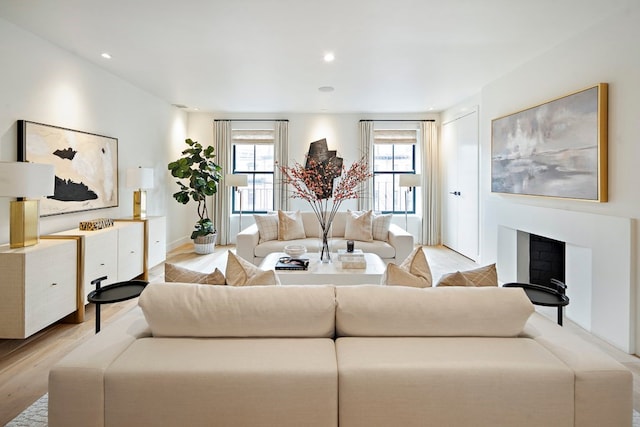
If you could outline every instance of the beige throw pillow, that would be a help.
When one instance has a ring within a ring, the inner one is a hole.
[[[355,240],[369,242],[373,241],[373,231],[372,225],[373,215],[371,210],[364,212],[352,211],[348,210],[348,214],[346,219],[345,232],[344,238],[348,240]]]
[[[225,273],[227,280],[227,285],[234,286],[272,285],[280,285],[280,282],[274,271],[270,270],[265,271],[260,269],[251,263],[237,256],[233,252],[228,251],[228,255]]]
[[[406,286],[423,288],[432,286],[432,274],[426,257],[421,247],[417,247],[413,251],[398,267],[392,263],[388,264],[385,272],[381,280],[381,285],[398,286]]]
[[[497,270],[495,264],[485,266],[471,270],[446,274],[441,277],[436,286],[498,286]]]
[[[254,219],[259,231],[259,243],[261,243],[272,240],[278,240],[278,217],[276,214],[258,215],[254,215]]]
[[[373,240],[388,241],[388,235],[392,217],[392,214],[379,214],[373,216],[372,226],[372,230]]]
[[[300,211],[288,213],[283,211],[278,211],[278,220],[279,224],[278,229],[278,240],[289,240],[302,239],[306,238],[302,217]]]
[[[165,263],[165,282],[173,282],[190,283],[216,285],[225,285],[225,279],[224,275],[217,267],[213,273],[204,273],[191,270],[169,263]]]

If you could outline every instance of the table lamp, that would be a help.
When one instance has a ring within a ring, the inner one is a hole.
[[[240,187],[246,187],[248,184],[248,176],[239,174],[227,174],[225,177],[225,185],[228,187],[233,187],[233,190],[238,192],[239,198],[239,233],[242,229],[242,197]]]
[[[408,196],[411,191],[416,187],[421,187],[421,174],[400,174],[399,177],[399,187],[405,187],[405,230],[408,231]]]
[[[39,200],[26,200],[27,197],[33,197],[50,196],[54,194],[55,182],[54,165],[46,164],[23,162],[0,162],[0,197],[17,197],[16,201],[10,201],[10,247],[15,248],[31,246],[39,243]]]
[[[140,167],[136,168],[128,168],[126,171],[126,186],[129,188],[136,188],[137,190],[133,192],[133,217],[137,219],[146,217],[146,193],[145,189],[152,189],[154,186],[154,172],[153,168],[145,168]]]

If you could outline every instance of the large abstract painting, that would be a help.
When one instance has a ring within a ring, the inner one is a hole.
[[[491,172],[491,184],[492,192],[577,199],[603,202],[607,201],[607,84],[602,83],[595,86],[492,121]]]
[[[53,164],[55,171],[55,190],[54,195],[42,199],[40,205],[40,216],[46,216],[118,206],[118,172],[117,139],[99,135],[38,123],[21,120],[18,123],[18,161]]]

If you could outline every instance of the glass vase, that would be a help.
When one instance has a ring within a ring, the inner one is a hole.
[[[330,225],[327,225],[326,229],[321,229],[321,239],[322,241],[320,251],[320,261],[323,263],[327,263],[331,262],[331,258],[329,244],[330,229]]]

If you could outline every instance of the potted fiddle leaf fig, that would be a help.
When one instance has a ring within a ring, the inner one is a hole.
[[[199,218],[190,237],[194,240],[195,251],[200,254],[213,253],[217,236],[217,231],[212,220],[209,216],[206,201],[207,196],[212,196],[216,194],[221,176],[222,168],[214,162],[215,155],[213,146],[209,146],[205,148],[199,143],[190,139],[185,139],[188,148],[181,152],[182,157],[168,164],[168,168],[174,178],[179,178],[176,182],[181,189],[172,195],[178,203],[186,204],[191,200],[197,202],[197,211]]]

